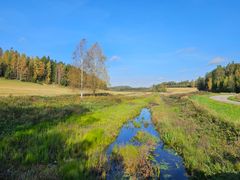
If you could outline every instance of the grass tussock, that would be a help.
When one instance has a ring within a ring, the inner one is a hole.
[[[155,178],[159,177],[160,173],[160,168],[151,163],[151,147],[145,144],[140,146],[136,146],[129,144],[129,145],[117,147],[114,148],[112,154],[112,160],[120,166],[123,171],[123,177],[133,179],[138,179],[144,178],[142,179],[151,178]],[[118,171],[118,173],[120,172],[122,171]]]
[[[158,178],[160,174],[160,166],[157,166],[159,165],[153,163],[153,159],[152,154],[158,141],[158,139],[150,134],[146,132],[142,131],[138,131],[131,141],[134,144],[128,144],[124,146],[115,146],[112,153],[111,158],[112,163],[113,163],[118,166],[114,172],[115,179],[116,178],[121,178],[123,177],[133,179],[139,179]],[[137,143],[138,145],[135,144]]]
[[[133,141],[136,141],[142,144],[145,144],[151,147],[154,147],[159,140],[158,138],[146,132],[142,131],[138,131],[136,135],[134,136]]]

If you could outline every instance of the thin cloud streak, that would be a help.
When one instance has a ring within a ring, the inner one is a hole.
[[[216,56],[218,57],[214,57],[211,61],[209,61],[208,65],[218,65],[224,62],[225,60],[226,59],[220,56]]]
[[[111,59],[108,60],[113,61],[117,61],[121,59],[119,56],[115,55],[109,58]]]

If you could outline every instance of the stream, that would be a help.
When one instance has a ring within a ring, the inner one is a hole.
[[[183,159],[175,152],[164,145],[163,141],[161,140],[160,136],[151,120],[151,113],[149,109],[143,108],[139,116],[134,119],[129,121],[125,124],[123,126],[118,136],[114,142],[109,146],[106,153],[107,155],[110,166],[110,170],[107,174],[107,179],[114,179],[116,178],[115,174],[120,172],[118,171],[123,171],[123,169],[118,169],[117,163],[111,163],[110,157],[115,146],[125,146],[131,144],[137,146],[137,144],[132,140],[139,131],[143,131],[148,133],[155,137],[158,140],[152,153],[153,158],[155,163],[156,161],[160,166],[160,179],[171,179],[184,180],[188,179],[186,170],[183,163]],[[138,126],[135,125],[138,124]]]

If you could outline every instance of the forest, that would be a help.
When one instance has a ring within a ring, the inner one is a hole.
[[[20,53],[12,48],[4,51],[1,47],[0,50],[0,77],[3,77],[7,79],[14,79],[22,81],[38,83],[43,84],[55,84],[63,86],[70,86],[74,88],[80,88],[82,81],[82,87],[92,89],[95,93],[96,89],[107,89],[108,78],[107,71],[105,65],[105,61],[106,59],[99,44],[95,43],[93,46],[88,49],[85,48],[86,41],[84,38],[78,45],[75,50],[73,54],[73,61],[72,65],[63,63],[63,62],[51,59],[49,56],[37,57],[30,57],[23,53]]]
[[[174,81],[164,82],[160,84],[160,85],[164,86],[168,88],[174,88],[189,87],[195,87],[195,83],[196,82],[187,80],[185,81],[176,82]]]
[[[197,88],[200,90],[203,90],[213,92],[234,92],[239,93],[240,91],[240,63],[236,63],[232,62],[233,63],[229,63],[226,67],[218,65],[217,68],[210,72],[205,75],[205,77],[199,77],[196,81]]]

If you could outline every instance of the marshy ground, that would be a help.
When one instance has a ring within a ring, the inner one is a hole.
[[[141,111],[140,115],[132,120],[127,122],[122,128],[118,136],[114,142],[110,145],[107,151],[107,154],[109,158],[110,168],[108,175],[108,179],[131,178],[139,179],[143,178],[164,179],[187,179],[187,174],[183,164],[182,158],[174,151],[165,147],[151,119],[151,113],[149,109],[144,108]]]
[[[202,179],[239,179],[240,165],[240,143],[239,136],[240,130],[239,125],[240,121],[239,117],[240,107],[215,101],[209,98],[212,94],[193,93],[183,95],[161,96],[157,94],[151,94],[143,96],[125,96],[121,95],[102,97],[85,97],[83,101],[77,95],[52,97],[39,97],[35,96],[19,97],[1,97],[0,102],[0,177],[6,179],[69,179],[94,178],[106,179],[114,175],[122,177],[137,177],[154,178],[159,177],[167,179],[173,177],[185,177],[185,168],[189,178]]]

